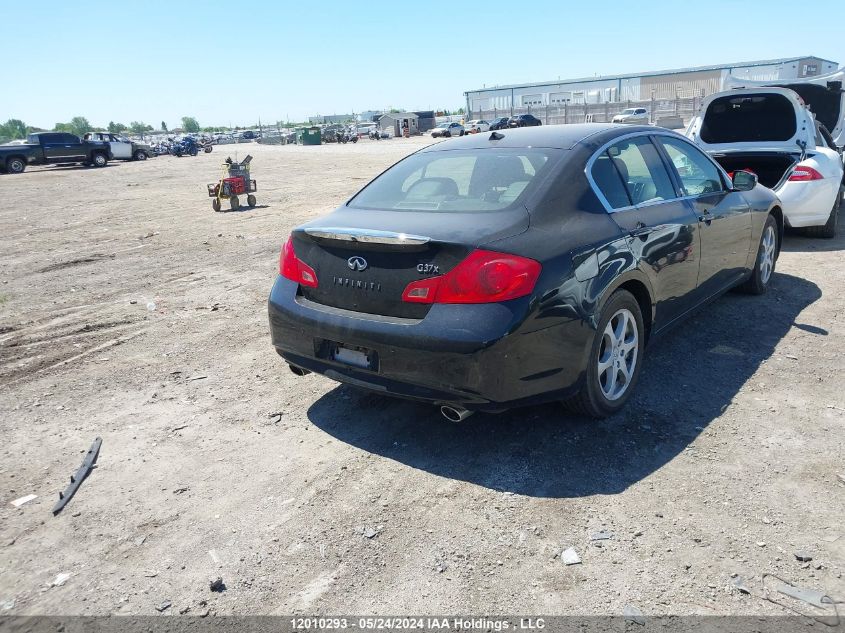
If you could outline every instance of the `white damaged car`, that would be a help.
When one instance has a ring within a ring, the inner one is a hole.
[[[737,89],[716,93],[707,97],[686,130],[686,135],[715,159],[730,174],[738,169],[755,173],[761,184],[773,190],[781,200],[787,226],[805,228],[810,234],[820,237],[835,237],[843,176],[843,160],[836,147],[831,147],[831,137],[795,91],[786,88],[761,87]]]

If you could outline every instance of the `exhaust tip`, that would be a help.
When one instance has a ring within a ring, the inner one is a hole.
[[[448,420],[456,423],[464,420],[475,412],[463,408],[446,405],[440,407],[441,414]]]
[[[308,370],[306,370],[296,366],[288,364],[288,366],[292,373],[298,376],[304,376],[312,373]]]

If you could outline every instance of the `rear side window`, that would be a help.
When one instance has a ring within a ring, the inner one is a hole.
[[[791,101],[781,94],[771,93],[727,96],[714,99],[707,108],[701,125],[700,136],[702,141],[709,144],[722,143],[769,141],[785,141],[791,139],[797,131],[797,123],[795,109]]]
[[[628,206],[646,204],[673,199],[676,195],[671,179],[655,147],[647,137],[635,137],[612,145],[595,160],[591,171],[593,180],[612,208],[617,209]]]
[[[497,211],[509,207],[525,196],[540,175],[548,169],[552,158],[559,153],[555,150],[528,148],[524,149],[487,149],[438,151],[415,154],[397,164],[370,183],[349,202],[348,207],[384,210],[475,212]]]

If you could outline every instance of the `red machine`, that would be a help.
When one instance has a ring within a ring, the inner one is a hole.
[[[238,195],[247,194],[247,203],[250,208],[256,205],[256,198],[253,194],[257,189],[257,182],[250,178],[250,164],[252,159],[251,155],[247,155],[245,159],[240,163],[232,161],[231,157],[227,158],[223,165],[223,177],[219,182],[208,184],[208,195],[213,198],[212,205],[214,211],[220,211],[222,199],[228,199],[232,210],[237,210],[240,206]]]

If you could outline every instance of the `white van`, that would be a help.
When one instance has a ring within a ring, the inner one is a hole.
[[[773,190],[782,201],[784,217],[789,227],[806,227],[810,233],[822,237],[832,237],[836,234],[837,212],[841,199],[840,188],[843,181],[843,163],[840,153],[823,131],[801,97],[791,89],[762,87],[730,90],[713,94],[704,100],[700,109],[687,128],[686,135],[715,159],[727,171],[746,170],[755,174],[761,184]]]

